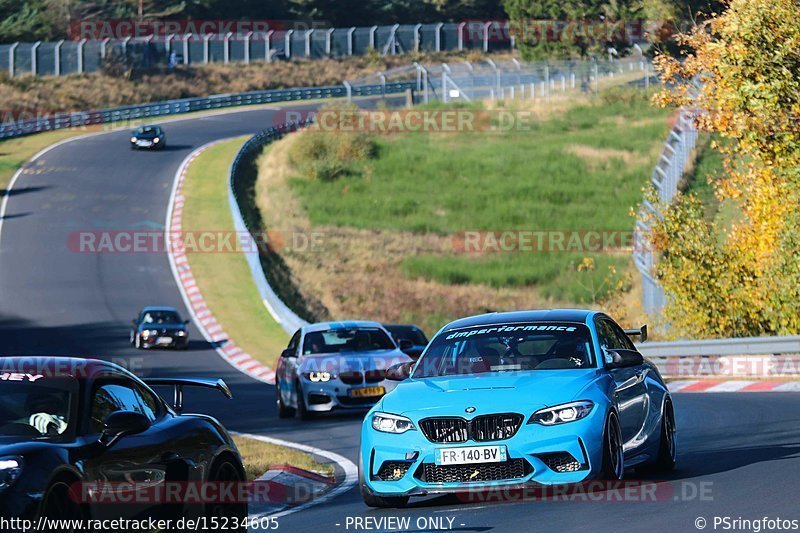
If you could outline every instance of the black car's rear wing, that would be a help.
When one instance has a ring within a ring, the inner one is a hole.
[[[226,383],[221,379],[193,378],[150,378],[142,380],[149,386],[174,386],[174,392],[173,409],[177,412],[181,412],[183,401],[183,386],[209,388],[218,390],[229,399],[233,398],[232,393]]]
[[[646,324],[637,329],[627,329],[623,331],[630,337],[639,336],[640,338],[640,342],[646,342],[648,333]]]

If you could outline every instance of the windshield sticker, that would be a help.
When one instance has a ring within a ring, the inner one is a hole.
[[[522,331],[549,331],[574,332],[577,328],[573,326],[549,324],[537,324],[533,325],[529,324],[528,325],[510,326],[502,326],[464,331],[453,333],[446,337],[447,340],[470,337],[476,335],[483,335],[491,333],[506,333]]]
[[[0,374],[0,381],[15,381],[34,382],[41,378],[45,377],[40,374],[14,373],[5,372]]]

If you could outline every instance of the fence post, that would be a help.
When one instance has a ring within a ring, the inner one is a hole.
[[[250,46],[251,40],[253,33],[252,31],[245,33],[244,40],[244,63],[249,65],[250,61]]]
[[[458,50],[463,52],[464,46],[464,37],[463,32],[467,22],[462,22],[458,24],[457,28]]]
[[[305,53],[305,57],[311,57],[311,40],[314,30],[315,29],[309,29],[305,32],[304,37]]]
[[[288,29],[285,34],[285,48],[284,52],[287,59],[291,57],[292,52],[291,51],[291,44],[292,40],[291,38],[294,32],[294,29]]]
[[[61,40],[56,43],[54,50],[54,75],[59,76],[61,72],[61,48],[65,41]]]
[[[122,42],[123,57],[127,62],[128,56],[128,44],[132,37],[131,36],[127,36]]]
[[[346,95],[348,103],[352,103],[352,88],[351,84],[347,81],[344,81],[343,84],[345,87],[346,91]]]
[[[189,34],[184,34],[182,39],[183,43],[183,63],[186,65],[190,64],[190,52],[189,41],[192,37],[192,33],[187,33]]]
[[[489,29],[493,23],[490,21],[484,24],[483,31],[483,51],[488,53],[489,47]]]
[[[335,28],[331,28],[327,30],[326,35],[326,55],[329,57],[333,56],[332,55],[332,35],[335,30]]]
[[[270,63],[272,59],[271,44],[271,40],[273,33],[274,35],[274,30],[268,30],[265,36],[265,60]]]
[[[599,72],[598,63],[596,58],[594,58],[594,80],[595,95],[596,97],[599,93]]]
[[[356,27],[351,27],[347,33],[347,55],[352,57],[354,48],[354,39],[353,35],[356,30]]]
[[[378,27],[377,25],[371,27],[369,37],[369,46],[374,49],[376,48],[376,34]]]
[[[76,49],[77,57],[77,73],[84,73],[84,47],[87,39],[82,39],[78,44]]]
[[[435,28],[435,51],[440,53],[441,49],[441,31],[444,25],[444,23],[438,23]]]
[[[41,44],[41,41],[37,41],[31,48],[31,72],[34,76],[38,74],[38,49]]]
[[[387,82],[385,74],[381,72],[377,75],[380,77],[381,81],[382,90],[382,94],[385,99],[386,96],[386,86]]]
[[[233,35],[232,32],[228,32],[223,39],[223,60],[224,64],[229,63],[230,55],[230,37]]]
[[[107,46],[110,40],[110,38],[106,38],[101,41],[100,48],[100,55],[102,59],[105,59],[107,55]]]
[[[203,60],[204,64],[209,64],[209,41],[212,34],[208,33],[203,36]]]
[[[421,45],[421,32],[422,24],[417,24],[414,28],[414,51],[419,53]]]
[[[10,77],[14,77],[15,73],[15,52],[20,43],[16,42],[16,43],[12,44],[8,52],[9,56],[8,61],[9,59],[9,64],[8,68]]]

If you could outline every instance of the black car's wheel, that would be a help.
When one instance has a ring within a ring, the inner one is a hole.
[[[41,513],[44,518],[62,520],[61,525],[67,526],[60,529],[52,530],[57,532],[72,533],[77,531],[74,521],[81,521],[86,518],[84,510],[79,503],[75,501],[74,495],[70,494],[70,485],[65,481],[56,481],[47,490],[42,502]],[[81,527],[79,523],[77,527]]]
[[[611,413],[607,418],[603,439],[603,454],[602,465],[599,477],[604,480],[619,480],[623,479],[625,467],[624,466],[624,455],[620,425],[615,414]]]
[[[314,412],[308,410],[306,405],[303,391],[300,382],[296,380],[295,385],[297,400],[297,410],[299,417],[303,420],[309,420],[314,418],[315,414]]]
[[[248,514],[248,507],[246,502],[220,500],[206,504],[205,514],[211,523],[227,524],[226,529],[237,531],[246,531],[245,520]],[[236,495],[241,493],[237,485],[245,481],[243,476],[235,464],[229,460],[223,460],[213,466],[209,478],[209,482],[220,485],[216,492],[220,494],[229,494]],[[226,490],[225,485],[234,485],[230,490]]]
[[[367,486],[364,480],[363,468],[359,468],[359,486],[361,495],[364,502],[367,506],[377,508],[403,508],[407,506],[410,497],[382,497],[374,495]]]
[[[295,409],[290,407],[285,406],[283,402],[282,397],[280,390],[280,383],[278,383],[276,387],[277,403],[278,416],[283,419],[295,417]]]
[[[655,471],[665,472],[673,470],[676,464],[677,455],[676,426],[673,408],[671,402],[666,402],[665,409],[662,417],[661,438],[659,452],[656,461],[651,465]]]

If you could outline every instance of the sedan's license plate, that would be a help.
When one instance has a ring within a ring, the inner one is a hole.
[[[441,448],[436,449],[435,458],[436,465],[445,465],[468,464],[482,463],[505,462],[507,459],[507,451],[505,446],[478,446],[472,447]]]
[[[362,397],[383,396],[385,393],[385,388],[382,386],[377,386],[375,387],[369,387],[354,389],[350,389],[348,393],[350,397]]]
[[[156,341],[156,344],[163,345],[167,345],[172,343],[174,338],[170,337],[158,337]]]

